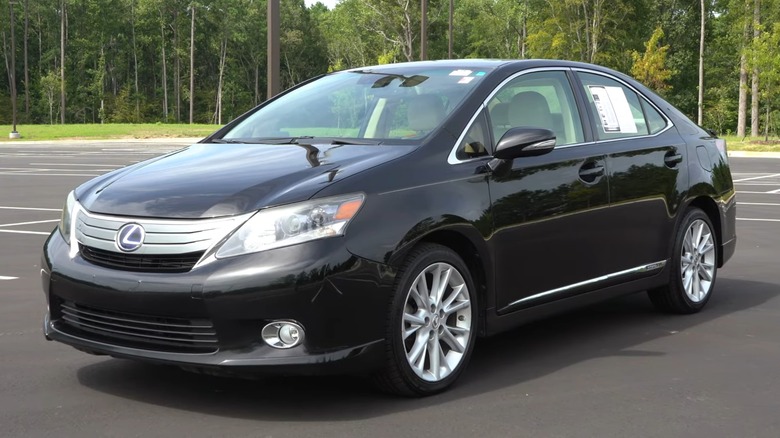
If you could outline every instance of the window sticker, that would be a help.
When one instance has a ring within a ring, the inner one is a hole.
[[[626,97],[622,87],[598,86],[590,85],[589,89],[601,121],[602,126],[605,133],[638,133],[637,127],[635,122]]]
[[[471,82],[471,81],[475,79],[475,77],[471,76],[465,76],[467,77],[463,77],[457,82],[460,84],[467,84]]]
[[[453,71],[448,75],[453,76],[469,76],[472,72],[472,70],[467,70],[459,69],[461,70],[455,70]]]

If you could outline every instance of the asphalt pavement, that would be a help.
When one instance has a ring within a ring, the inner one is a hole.
[[[654,312],[644,294],[629,296],[545,320],[478,342],[472,362],[457,386],[444,394],[420,400],[395,398],[376,392],[364,379],[348,377],[279,377],[250,381],[195,375],[173,368],[87,355],[67,346],[45,341],[40,330],[46,306],[40,283],[40,251],[47,234],[56,226],[66,194],[78,184],[106,171],[177,149],[182,142],[121,142],[0,144],[0,437],[92,436],[403,437],[409,436],[444,437],[780,437],[780,158],[731,158],[738,194],[738,245],[735,257],[719,272],[716,289],[706,309],[697,315],[675,316]]]

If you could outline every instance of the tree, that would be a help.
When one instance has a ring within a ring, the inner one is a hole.
[[[57,92],[60,87],[60,81],[57,72],[51,71],[40,79],[40,88],[43,100],[49,111],[49,124],[54,124],[54,107],[56,100]]]
[[[631,74],[638,80],[651,88],[660,94],[663,94],[672,88],[666,82],[672,77],[674,72],[666,67],[667,52],[669,49],[669,45],[661,46],[660,41],[665,34],[659,26],[653,33],[651,37],[645,44],[645,53],[640,55],[637,51],[632,52],[632,57],[634,61],[634,65],[631,69]]]

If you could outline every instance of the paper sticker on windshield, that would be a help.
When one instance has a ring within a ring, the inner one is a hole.
[[[460,69],[462,70],[455,70],[453,71],[448,75],[453,76],[468,76],[473,72],[470,70],[466,70]]]
[[[601,121],[602,127],[605,133],[638,133],[637,128],[626,97],[622,87],[598,86],[590,85],[589,89]]]
[[[460,84],[467,84],[471,82],[471,81],[475,79],[475,77],[471,76],[461,78],[458,82]]]

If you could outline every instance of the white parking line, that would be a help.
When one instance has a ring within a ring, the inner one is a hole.
[[[780,185],[780,182],[749,182],[747,183],[741,182],[737,183],[735,183],[744,186],[776,186]]]
[[[780,193],[780,189],[775,189],[777,190],[773,190],[766,193],[775,194],[776,194]]]
[[[780,222],[780,219],[774,219],[756,218],[736,218],[737,220],[746,221],[752,221],[771,222]]]
[[[0,175],[7,176],[70,176],[87,177],[91,177],[100,176],[100,174],[71,174],[49,173],[33,173],[11,172],[0,172]]]
[[[24,207],[2,206],[0,206],[0,209],[15,210],[19,210],[40,211],[55,211],[59,212],[63,210],[61,208],[57,209],[49,208],[40,208]]]
[[[732,181],[735,183],[752,180],[769,178],[776,177],[780,177],[780,174],[770,174],[768,175],[759,176],[747,178]]]
[[[746,194],[771,194],[779,194],[772,191],[765,192],[759,191],[736,191],[736,193],[741,194],[739,193]]]
[[[117,163],[97,164],[91,164],[69,163],[29,163],[29,165],[42,166],[71,166],[94,167],[100,167],[117,166]]]
[[[53,219],[51,220],[45,220],[35,221],[23,222],[7,224],[0,224],[0,228],[5,227],[10,227],[23,225],[27,225],[45,223],[58,222],[61,220],[59,219]]]
[[[763,206],[780,206],[780,203],[758,203],[742,202],[738,202],[737,205],[744,205]]]
[[[9,280],[13,280],[18,279],[18,277],[2,276],[0,276],[0,281]]]
[[[42,232],[32,231],[12,230],[0,230],[0,233],[22,234],[41,235],[49,235],[52,233],[50,232]]]

